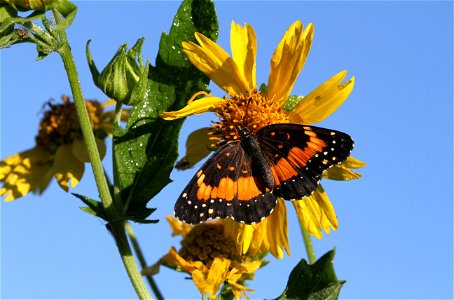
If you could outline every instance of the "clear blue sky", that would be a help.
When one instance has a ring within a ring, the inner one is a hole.
[[[318,257],[336,246],[335,268],[338,278],[348,280],[340,294],[343,299],[409,299],[453,299],[453,3],[447,1],[429,2],[368,2],[364,1],[342,2],[239,2],[221,1],[216,3],[220,27],[219,43],[229,50],[229,32],[231,19],[239,23],[248,22],[255,28],[258,39],[258,82],[267,82],[270,57],[287,27],[297,19],[315,25],[315,37],[307,63],[294,88],[294,94],[306,94],[329,77],[344,69],[356,77],[355,89],[343,106],[320,125],[348,132],[357,142],[353,155],[367,163],[362,180],[347,182],[325,182],[324,186],[333,202],[339,221],[339,230],[314,241]],[[80,201],[60,189],[54,181],[42,197],[30,195],[15,202],[1,204],[1,298],[134,298],[135,294],[127,278],[112,238],[107,232],[103,222],[80,211]],[[92,38],[91,50],[98,67],[105,66],[122,42],[133,45],[137,38],[145,36],[144,55],[154,63],[161,31],[168,31],[180,2],[88,2],[79,2],[79,11],[74,24],[69,30],[69,37],[78,67],[85,98],[104,100],[105,96],[93,85],[85,58],[85,42]],[[59,57],[53,54],[41,62],[35,62],[36,54],[33,45],[22,45],[1,51],[1,158],[33,147],[43,102],[70,92]],[[164,216],[172,213],[175,199],[196,170],[171,173],[173,181],[148,206],[157,207],[154,217],[162,220],[158,225],[134,225],[149,264],[156,262],[172,245],[179,246],[179,239],[172,237]],[[289,205],[289,225],[291,256],[279,261],[269,256],[270,264],[258,272],[250,286],[255,289],[254,298],[276,298],[284,288],[290,271],[305,254],[295,214]],[[166,298],[200,298],[199,293],[185,275],[163,268],[156,280]],[[215,116],[207,115],[188,118],[182,131],[180,149],[189,133],[196,128],[207,125]],[[82,182],[72,191],[96,197],[93,177],[86,171]],[[221,92],[213,86],[213,92]]]

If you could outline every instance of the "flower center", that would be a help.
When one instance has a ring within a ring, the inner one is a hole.
[[[69,101],[68,96],[63,96],[62,99],[63,103],[55,105],[48,103],[49,110],[45,112],[39,126],[39,132],[36,138],[36,144],[45,148],[50,151],[55,152],[61,144],[69,144],[82,137],[82,135],[74,103]],[[93,130],[99,129],[103,112],[103,108],[99,102],[94,100],[86,100],[86,105]]]
[[[207,222],[194,226],[181,242],[182,246],[179,252],[180,256],[189,261],[201,261],[206,265],[210,265],[216,257],[224,257],[231,260],[236,258],[236,247],[235,242],[224,235],[224,224],[216,222]]]
[[[212,140],[216,141],[218,146],[231,141],[239,139],[239,126],[248,128],[251,133],[255,133],[261,128],[271,124],[280,123],[288,123],[288,116],[278,102],[268,98],[266,94],[259,91],[255,91],[245,95],[241,95],[226,99],[227,100],[219,112],[216,113],[220,120],[214,123],[211,130]]]

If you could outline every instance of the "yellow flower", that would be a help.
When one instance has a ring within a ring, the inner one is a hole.
[[[294,84],[303,67],[311,47],[314,30],[312,23],[304,28],[300,21],[296,21],[288,29],[271,58],[271,68],[266,91],[257,91],[256,74],[256,36],[252,27],[246,23],[243,27],[232,22],[231,31],[231,57],[218,45],[200,33],[194,34],[199,44],[183,42],[183,48],[192,63],[229,95],[221,98],[202,91],[195,94],[181,110],[161,113],[161,117],[167,120],[172,120],[209,111],[216,113],[220,120],[214,123],[209,134],[212,142],[219,146],[239,138],[238,125],[246,127],[253,133],[266,126],[277,123],[294,123],[308,125],[322,121],[332,113],[346,100],[354,87],[354,77],[344,82],[347,71],[342,71],[330,78],[304,97],[299,97],[299,102],[289,109],[287,103]],[[275,209],[284,212],[284,216],[271,216],[258,224],[248,225],[232,222],[230,235],[236,237],[241,253],[261,251],[262,248],[267,248],[275,257],[283,257],[283,248],[288,254],[287,222],[285,216],[285,205],[280,199]],[[338,222],[332,204],[320,185],[312,195],[293,202],[301,225],[319,239],[322,235],[322,229],[326,232],[338,229]],[[340,180],[358,179],[361,175],[349,169],[364,167],[365,163],[350,157],[344,162],[333,167],[322,175],[326,178]],[[202,148],[209,144],[200,138]],[[191,166],[198,161],[190,161]],[[191,153],[187,153],[186,157],[191,157]]]
[[[74,103],[70,102],[68,97],[62,96],[63,103],[57,104],[48,103],[49,110],[45,112],[39,126],[39,131],[36,137],[36,145],[31,149],[9,156],[0,162],[0,182],[4,184],[0,189],[0,196],[5,196],[5,201],[11,201],[24,196],[31,192],[41,194],[47,187],[54,176],[61,188],[68,192],[69,187],[74,188],[80,180],[84,172],[84,163],[89,161],[88,154],[82,136],[75,109]],[[113,111],[105,112],[105,108],[114,102],[109,100],[102,104],[94,100],[86,100],[86,105],[100,154],[104,156],[106,149],[104,138],[112,133]]]
[[[245,291],[252,292],[254,291],[244,285],[244,281],[251,278],[255,272],[257,270],[266,263],[257,256],[246,256],[237,254],[234,240],[230,239],[225,233],[225,228],[224,220],[219,220],[211,222],[207,222],[193,226],[183,223],[172,217],[167,217],[174,235],[182,235],[183,239],[181,243],[183,247],[178,251],[172,246],[167,254],[154,265],[144,270],[141,274],[148,275],[159,273],[159,267],[162,265],[190,274],[195,284],[202,295],[208,295],[209,298],[215,298],[223,283],[227,283],[230,285],[232,292],[236,298],[248,298]]]

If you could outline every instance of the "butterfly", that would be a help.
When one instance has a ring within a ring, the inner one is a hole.
[[[202,166],[183,191],[177,200],[175,206],[175,218],[190,224],[197,224],[209,219],[222,218],[230,218],[239,222],[249,224],[255,224],[266,218],[273,210],[277,202],[278,197],[288,200],[299,200],[310,195],[316,190],[325,170],[346,160],[354,146],[354,142],[348,134],[338,131],[313,126],[285,123],[267,125],[253,134],[247,127],[239,128],[239,139],[228,143],[219,148]]]

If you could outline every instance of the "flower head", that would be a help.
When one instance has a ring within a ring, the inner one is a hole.
[[[188,101],[188,105],[180,110],[161,113],[161,117],[167,120],[171,120],[211,111],[217,114],[219,121],[214,123],[208,133],[215,145],[220,146],[239,138],[239,127],[247,127],[252,134],[265,126],[278,123],[294,123],[308,125],[322,121],[332,113],[346,100],[354,87],[354,77],[344,82],[346,71],[339,72],[304,97],[290,97],[291,91],[309,53],[315,29],[311,23],[305,28],[299,20],[288,28],[273,55],[270,63],[271,67],[267,86],[258,90],[256,79],[256,36],[252,27],[246,23],[243,27],[232,22],[231,31],[231,57],[218,45],[200,33],[196,33],[198,45],[192,42],[187,43],[183,42],[183,48],[192,63],[229,95],[221,98],[202,91],[197,93]],[[267,247],[275,257],[282,257],[284,248],[288,253],[287,222],[283,217],[272,219],[272,215],[258,224],[250,225],[232,223],[232,231],[237,237],[242,252],[255,251],[262,247]],[[332,204],[320,185],[315,193],[293,203],[301,224],[312,234],[318,238],[322,236],[322,229],[326,232],[339,227]],[[344,162],[333,167],[323,174],[323,177],[338,180],[346,180],[359,178],[360,174],[354,172],[350,169],[363,167],[365,163],[350,157]],[[270,241],[280,240],[278,248],[272,250]],[[282,212],[285,205],[280,200],[276,207]],[[269,223],[273,223],[273,230],[267,230]],[[201,146],[206,148],[206,142]],[[252,243],[253,239],[259,242]],[[191,157],[189,152],[186,157]],[[196,163],[192,160],[191,165]]]
[[[47,187],[54,175],[60,187],[67,191],[69,186],[74,187],[78,184],[84,172],[84,163],[89,161],[88,155],[77,118],[74,103],[70,101],[68,97],[64,96],[61,103],[55,104],[48,102],[48,109],[44,114],[39,126],[38,134],[35,139],[36,145],[32,149],[9,156],[0,162],[0,182],[4,184],[0,189],[0,196],[6,196],[4,201],[11,201],[26,195],[30,192],[42,193]],[[113,103],[109,101],[102,104],[95,100],[86,100],[86,106],[90,117],[91,125],[95,134],[97,143],[101,156],[104,156],[106,148],[103,138],[112,133],[113,112],[104,112],[104,108]]]
[[[235,241],[225,234],[225,223],[221,220],[214,222],[208,222],[200,224],[194,226],[185,224],[172,217],[167,217],[173,231],[173,235],[182,235],[181,249],[178,252],[174,247],[154,265],[144,270],[142,274],[155,274],[159,272],[159,267],[162,265],[190,274],[194,282],[201,294],[207,295],[211,298],[215,298],[223,283],[227,283],[230,285],[232,292],[236,298],[244,297],[247,298],[246,291],[254,291],[244,286],[244,281],[251,278],[257,269],[258,269],[266,263],[257,256],[239,255],[237,254]]]

